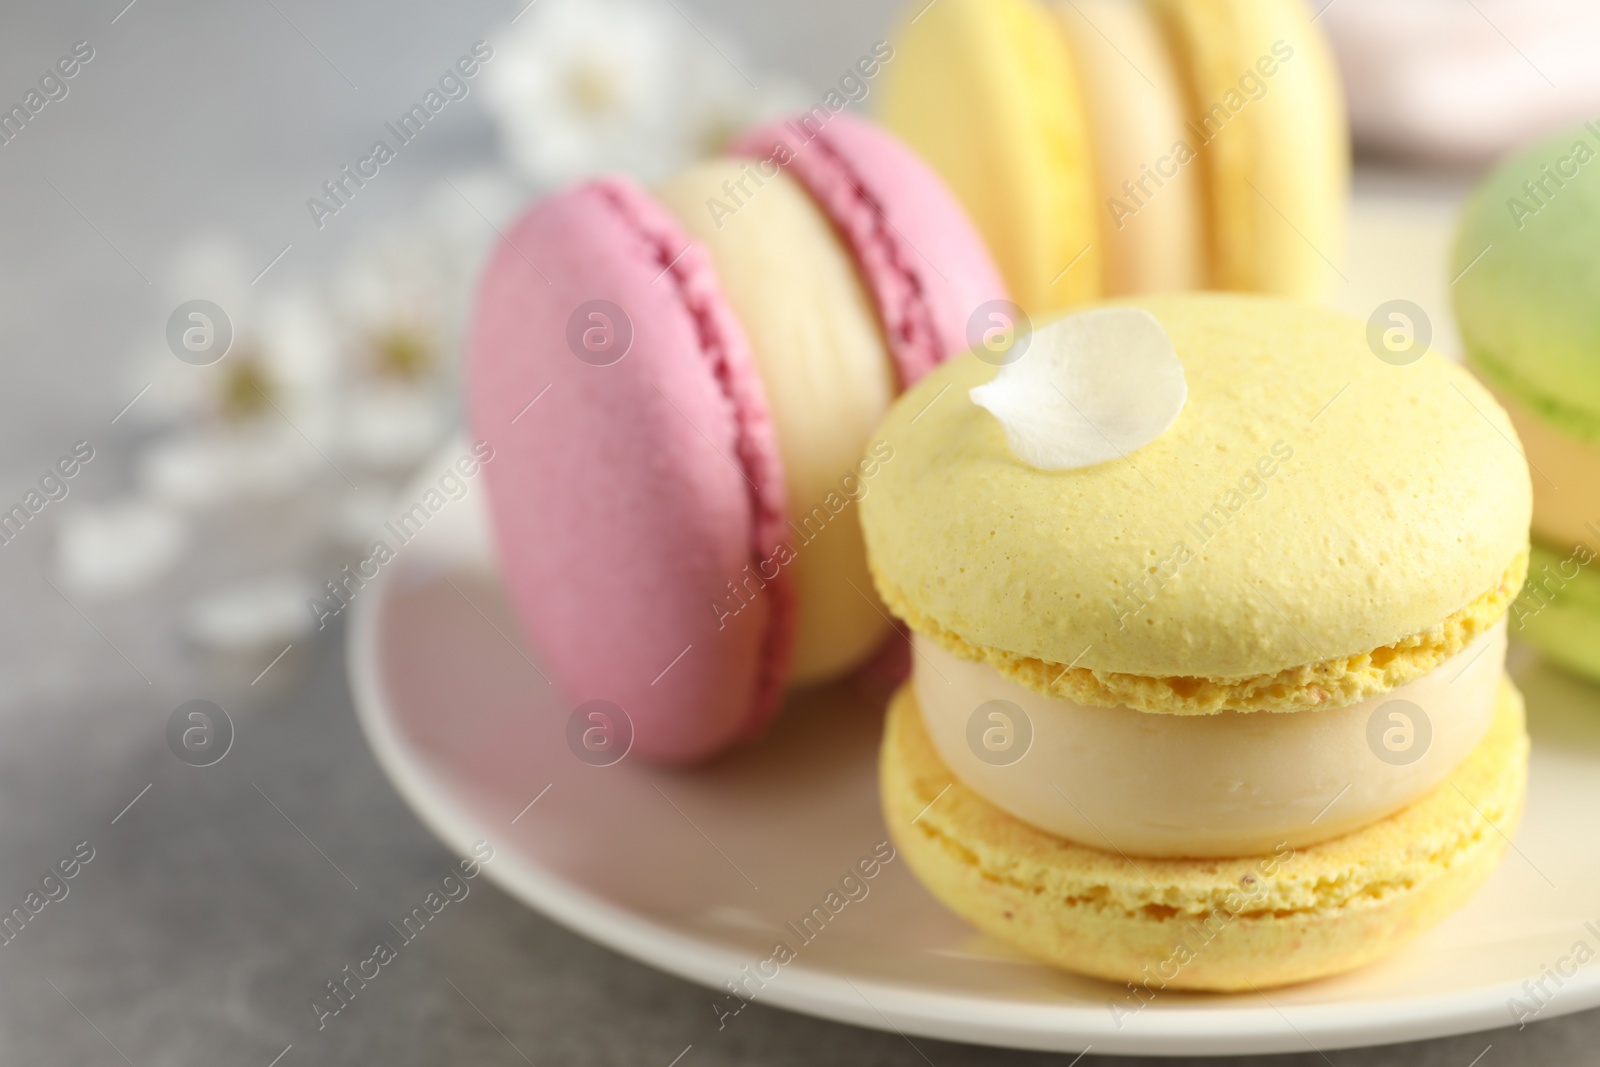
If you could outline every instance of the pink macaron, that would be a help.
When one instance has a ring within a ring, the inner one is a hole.
[[[796,542],[780,433],[748,329],[725,288],[714,256],[660,200],[623,178],[606,177],[546,198],[522,215],[490,257],[480,287],[470,344],[467,395],[471,432],[494,447],[495,461],[486,467],[492,525],[504,579],[537,660],[570,707],[601,699],[623,710],[631,724],[633,754],[665,763],[701,761],[759,733],[775,714],[789,680],[799,591],[780,561]],[[943,183],[902,144],[866,120],[845,114],[764,125],[737,140],[729,154],[754,173],[741,190],[749,198],[780,173],[793,180],[825,218],[868,298],[895,383],[903,389],[944,359],[968,348],[967,323],[982,304],[1006,298],[1005,286],[975,230]],[[867,445],[863,440],[843,442],[855,456]]]

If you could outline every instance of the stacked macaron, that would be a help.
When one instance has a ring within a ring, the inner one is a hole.
[[[1316,297],[1328,287],[1343,232],[1349,151],[1341,95],[1330,49],[1300,0],[942,0],[912,5],[885,73],[884,119],[945,176],[988,241],[1019,303],[1030,313],[1045,313],[1106,295],[1208,288]]]
[[[839,677],[870,659],[893,628],[872,594],[854,502],[864,497],[893,454],[868,447],[872,429],[895,395],[947,356],[965,349],[968,318],[1006,290],[977,235],[941,181],[904,146],[866,122],[841,114],[763,126],[738,140],[728,155],[688,169],[651,194],[620,177],[594,180],[539,202],[515,224],[486,267],[474,323],[468,395],[472,430],[497,450],[488,481],[493,528],[508,588],[543,668],[568,701],[609,700],[630,717],[636,753],[665,761],[699,760],[757,732],[774,713],[785,687]]]
[[[1533,641],[1554,661],[1594,679],[1600,679],[1600,413],[1600,306],[1595,287],[1600,275],[1600,127],[1592,123],[1553,138],[1506,161],[1476,191],[1465,212],[1455,246],[1453,299],[1469,362],[1509,412],[1532,468],[1534,545],[1528,585],[1512,609],[1512,632]]]
[[[914,673],[892,702],[881,757],[881,799],[895,841],[931,892],[978,927],[1058,966],[1147,988],[1247,989],[1337,973],[1386,953],[1458,907],[1500,861],[1524,803],[1527,746],[1520,698],[1504,676],[1505,615],[1526,571],[1530,487],[1508,418],[1470,375],[1432,352],[1403,368],[1373,358],[1362,323],[1306,305],[1259,296],[1194,293],[1087,311],[1041,328],[997,370],[972,354],[943,365],[897,401],[878,433],[897,455],[861,507],[870,564],[880,596],[914,631]],[[1140,407],[1153,392],[1166,411]]]

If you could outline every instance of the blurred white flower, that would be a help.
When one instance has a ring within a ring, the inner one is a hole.
[[[227,316],[235,339],[231,353],[248,347],[256,319],[258,295],[250,285],[252,276],[247,251],[235,237],[220,231],[203,231],[187,237],[178,245],[161,272],[159,284],[164,314],[191,300],[202,299],[218,304]],[[136,353],[122,382],[129,398],[150,387],[127,412],[124,425],[158,425],[204,417],[217,411],[223,376],[217,365],[198,367],[179,361],[167,345],[164,328],[148,338]]]
[[[196,598],[185,612],[185,631],[192,641],[213,651],[236,653],[276,648],[309,633],[312,617],[306,602],[320,592],[309,580],[290,574],[278,574],[223,586]]]
[[[336,428],[340,456],[383,473],[407,474],[437,443],[448,428],[477,277],[483,258],[527,197],[527,189],[504,172],[482,171],[453,176],[440,183],[416,211],[361,240],[346,258],[333,286],[336,327],[347,373]]]
[[[209,299],[221,308],[231,328],[232,342],[225,356],[214,363],[198,366],[178,360],[162,338],[146,344],[127,383],[131,396],[150,386],[129,412],[129,423],[156,424],[172,423],[207,424],[239,423],[267,415],[288,417],[313,440],[324,440],[336,399],[341,371],[337,340],[324,300],[304,282],[274,289],[268,284],[255,288],[242,245],[227,236],[208,231],[182,242],[164,273],[162,286],[173,309],[191,299]]]
[[[178,515],[154,503],[136,498],[100,505],[84,505],[62,516],[56,548],[56,571],[63,584],[71,590],[96,596],[116,595],[142,587],[167,572],[187,548],[190,540],[187,526]]]
[[[315,440],[326,436],[326,425],[334,416],[343,375],[339,352],[339,338],[324,303],[303,288],[273,293],[261,301],[258,328],[253,339],[265,381],[263,400],[272,400],[263,407],[275,407],[302,431]],[[251,338],[238,354],[247,357],[252,354]]]
[[[424,456],[446,429],[470,298],[469,269],[457,250],[466,239],[448,233],[436,214],[424,211],[367,238],[346,259],[335,288],[339,343],[346,374],[335,429],[339,456],[380,472],[404,474]],[[493,234],[492,228],[478,217],[478,229]],[[447,188],[442,191],[459,201],[460,197]]]
[[[548,188],[600,171],[621,170],[648,184],[720,148],[732,133],[797,96],[785,81],[777,93],[748,78],[748,64],[731,40],[697,16],[694,26],[669,3],[640,0],[541,0],[497,41],[495,60],[485,68],[484,98],[500,125],[505,152],[513,166],[531,181]]]
[[[520,198],[505,182],[474,175],[439,185],[417,211],[361,239],[343,261],[331,287],[340,343],[353,377],[374,377],[417,382],[449,375],[466,325],[474,282],[485,251]]]
[[[762,71],[754,87],[744,79],[751,74],[736,45],[712,27],[705,27],[710,41],[694,37],[701,50],[700,59],[683,71],[681,111],[684,123],[680,136],[682,143],[679,167],[721,152],[733,138],[750,126],[779,116],[799,112],[817,101],[799,82],[785,75]]]
[[[190,510],[199,511],[238,502],[281,499],[295,493],[323,462],[294,428],[281,422],[264,419],[240,425],[197,427],[163,438],[146,449],[137,460],[137,474],[144,490],[163,503]]]
[[[484,97],[500,122],[505,150],[512,164],[534,181],[556,185],[599,169],[620,168],[655,177],[655,152],[671,123],[685,29],[669,7],[630,0],[541,0],[495,43],[495,58],[484,70]]]
[[[399,327],[411,327],[432,335],[443,320],[446,301],[444,281],[446,275],[424,228],[409,220],[407,226],[390,226],[361,239],[344,259],[334,279],[333,290],[341,345],[346,347]]]
[[[341,453],[366,466],[396,473],[407,473],[428,455],[447,429],[438,396],[424,389],[398,382],[373,382],[354,392],[345,405],[340,428]]]

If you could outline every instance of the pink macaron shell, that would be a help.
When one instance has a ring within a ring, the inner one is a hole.
[[[910,148],[876,124],[847,112],[831,114],[819,108],[805,115],[760,126],[735,140],[732,153],[777,164],[797,178],[824,210],[846,242],[873,297],[903,388],[908,387],[939,363],[972,347],[966,335],[971,315],[985,302],[1008,299],[1008,291],[984,243],[949,188]]]
[[[495,459],[486,466],[492,523],[506,584],[538,660],[570,706],[601,698],[621,706],[634,726],[633,752],[650,760],[679,763],[705,759],[759,729],[779,705],[792,635],[792,591],[782,574],[734,614],[717,610],[748,565],[769,555],[785,529],[784,475],[765,400],[742,329],[722,295],[710,258],[652,198],[624,179],[605,178],[546,199],[526,213],[492,254],[481,284],[471,343],[467,401],[472,432],[495,447]],[[568,339],[580,306],[598,299],[620,307],[634,334],[625,355],[605,367],[578,359]]]
[[[988,301],[1009,300],[1009,292],[985,244],[945,182],[905,144],[876,124],[845,111],[833,116],[815,110],[809,114],[760,126],[737,138],[730,150],[733,154],[781,165],[805,187],[842,236],[873,298],[902,389],[909,387],[940,363],[973,347],[966,333],[973,314]],[[886,639],[885,645],[858,672],[863,679],[893,686],[909,674],[908,638],[899,633]],[[771,164],[756,172],[764,177]]]

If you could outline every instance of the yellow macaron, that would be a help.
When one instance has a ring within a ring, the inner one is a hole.
[[[1046,314],[1106,295],[1213,288],[1317,298],[1336,276],[1348,182],[1348,140],[1340,88],[1328,45],[1300,0],[942,0],[907,13],[885,79],[883,118],[941,171],[989,241],[1018,302],[1031,314]]]
[[[1324,844],[1249,857],[1216,860],[1134,859],[1041,832],[999,808],[954,778],[930,741],[910,690],[902,689],[890,707],[880,762],[880,793],[892,839],[925,885],[945,904],[980,929],[1059,967],[1137,987],[1114,1012],[1136,1012],[1150,994],[1163,988],[1226,991],[1287,984],[1345,971],[1379,958],[1432,926],[1462,904],[1502,860],[1522,813],[1528,744],[1521,696],[1505,682],[1492,731],[1445,784],[1399,814]]]
[[[972,353],[945,365],[898,400],[877,434],[893,454],[861,511],[871,571],[884,603],[911,627],[916,658],[886,741],[883,790],[892,829],[937,896],[979,925],[1074,970],[1135,981],[1149,951],[1193,914],[1192,887],[1216,885],[1284,848],[1301,858],[1294,877],[1344,864],[1388,901],[1386,915],[1352,916],[1354,896],[1306,898],[1293,921],[1240,926],[1256,932],[1183,979],[1197,989],[1290,981],[1358,965],[1442,916],[1477,884],[1498,855],[1496,827],[1446,819],[1447,802],[1473,766],[1494,780],[1482,806],[1507,834],[1519,808],[1524,752],[1519,704],[1503,682],[1506,610],[1526,574],[1531,488],[1507,415],[1465,371],[1430,351],[1404,367],[1377,357],[1360,322],[1315,306],[1262,296],[1212,293],[1139,298],[1126,304],[1154,317],[1181,363],[1188,399],[1164,433],[1117,459],[1071,470],[1040,470],[1015,455],[999,419],[968,396],[998,371]],[[1145,900],[1119,920],[1060,887],[1136,861]],[[1034,872],[1005,892],[978,892],[1006,862]],[[1430,856],[1436,867],[1414,883],[1373,881]],[[1458,852],[1412,848],[1426,834],[1449,836]],[[1265,891],[1300,894],[1305,886],[1271,877]],[[951,781],[963,786],[912,820]],[[1067,875],[1028,850],[1050,852]]]
[[[1052,13],[1033,0],[939,0],[907,23],[897,38],[893,61],[885,67],[883,115],[888,126],[922,154],[947,181],[989,245],[1016,301],[1029,310],[1069,306],[1097,297],[1103,288],[1090,133],[1071,54]]]

